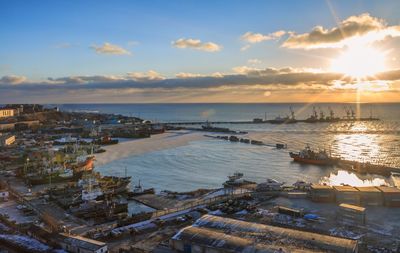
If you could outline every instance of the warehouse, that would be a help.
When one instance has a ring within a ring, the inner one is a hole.
[[[364,225],[366,221],[365,209],[366,208],[362,207],[344,203],[339,205],[339,209],[337,215],[337,220],[341,222],[346,224],[357,225]]]
[[[189,252],[211,252],[215,253],[220,252],[256,252],[251,250],[258,248],[262,248],[268,252],[266,249],[272,249],[271,246],[277,246],[281,249],[290,249],[282,252],[300,252],[301,250],[311,252],[358,252],[358,245],[356,240],[352,240],[325,235],[285,228],[249,222],[209,215],[204,215],[191,226],[184,229],[177,233],[171,240],[171,247],[178,251]],[[225,249],[225,243],[229,243],[229,249]],[[254,241],[260,244],[254,245]],[[253,248],[247,247],[253,244]],[[192,229],[194,227],[201,230]],[[241,251],[247,249],[250,251]],[[237,238],[241,240],[234,240]],[[196,246],[203,245],[200,247]]]
[[[310,196],[312,201],[317,202],[334,202],[334,193],[332,187],[327,185],[323,185],[313,184],[310,189]]]
[[[357,187],[355,188],[359,191],[360,199],[361,204],[367,206],[379,206],[383,205],[383,196],[380,190],[375,187],[371,186],[369,187]]]
[[[400,207],[400,189],[394,187],[380,186],[376,188],[383,194],[384,205],[390,207]]]
[[[349,204],[358,205],[360,204],[360,196],[359,191],[355,188],[351,186],[346,186],[335,186],[333,187],[335,192],[336,200],[336,201],[338,204],[345,203]]]

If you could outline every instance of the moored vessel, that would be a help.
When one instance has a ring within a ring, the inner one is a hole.
[[[289,153],[290,157],[296,162],[308,164],[321,165],[334,165],[338,163],[339,162],[339,158],[332,157],[332,156],[328,154],[325,150],[314,151],[307,145],[304,149],[297,153],[293,152]]]

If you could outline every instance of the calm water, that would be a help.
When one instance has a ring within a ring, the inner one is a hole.
[[[287,150],[277,150],[273,148],[226,142],[219,140],[210,139],[188,143],[190,145],[140,155],[118,160],[97,168],[103,174],[123,175],[126,166],[130,175],[136,180],[140,179],[145,187],[154,187],[159,190],[165,189],[183,191],[201,188],[220,187],[228,175],[236,171],[244,172],[247,178],[259,182],[272,177],[290,184],[300,179],[312,182],[326,182],[332,184],[348,183],[354,185],[372,185],[391,184],[390,179],[372,176],[360,176],[343,171],[338,168],[322,168],[310,165],[301,165],[291,162]],[[327,112],[329,107],[333,109],[337,116],[345,116],[345,107],[351,107],[363,117],[375,116],[382,120],[372,122],[334,123],[275,125],[268,124],[226,125],[232,129],[248,131],[255,138],[271,144],[287,143],[289,150],[299,150],[307,144],[315,148],[326,148],[336,155],[353,160],[366,161],[400,167],[400,104],[361,104],[358,109],[355,104],[315,104],[316,109]],[[170,121],[217,120],[229,121],[240,120],[251,120],[257,117],[270,119],[288,114],[290,105],[299,119],[308,117],[313,107],[305,104],[143,104],[95,104],[93,105],[61,105],[61,110],[74,111],[92,111],[136,116],[154,121],[166,122]]]

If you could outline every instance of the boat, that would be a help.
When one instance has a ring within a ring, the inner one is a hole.
[[[68,164],[70,165],[74,172],[74,174],[80,175],[86,172],[92,172],[94,165],[95,156],[87,156],[85,159],[74,164]]]
[[[234,187],[238,187],[251,184],[257,184],[254,182],[243,179],[244,174],[240,172],[235,172],[233,175],[229,176],[227,181],[223,183],[223,185],[225,188]]]
[[[324,150],[319,150],[318,152],[311,150],[311,148],[307,145],[304,149],[297,153],[291,152],[289,152],[290,157],[296,162],[308,164],[321,165],[334,165],[338,163],[339,162],[339,158],[335,158],[331,156]]]
[[[81,204],[77,207],[70,208],[70,212],[75,216],[81,218],[89,218],[109,216],[128,211],[128,203],[125,201],[98,201],[94,200],[92,201],[88,201]]]
[[[143,195],[146,194],[153,194],[155,193],[155,189],[153,188],[143,189],[142,184],[141,186],[140,179],[138,185],[135,185],[133,190],[130,192],[128,192],[128,197],[131,198],[137,196]]]
[[[111,194],[115,195],[116,194],[120,194],[128,191],[128,187],[131,181],[131,177],[120,177],[110,176],[106,176],[99,179],[99,183],[104,194],[107,195]]]
[[[98,139],[96,139],[92,142],[97,145],[114,145],[119,143],[119,140],[117,139],[112,139],[110,136],[106,135]]]
[[[256,190],[257,191],[261,192],[266,191],[277,191],[281,190],[281,187],[285,184],[273,179],[267,178],[266,181],[261,183],[257,185]]]
[[[76,178],[74,174],[72,169],[56,168],[41,174],[33,174],[27,175],[26,180],[32,185],[36,185],[52,183],[56,183],[70,181]]]

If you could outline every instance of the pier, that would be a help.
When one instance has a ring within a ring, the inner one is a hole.
[[[312,124],[319,123],[326,123],[347,122],[370,121],[377,121],[381,120],[377,118],[373,118],[367,117],[369,118],[346,118],[331,120],[316,120],[302,119],[298,120],[289,118],[285,120],[255,120],[221,121],[198,121],[176,122],[166,122],[152,123],[149,125],[160,125],[169,126],[190,125],[202,125],[209,124],[213,125],[220,124],[285,124],[308,123]]]

